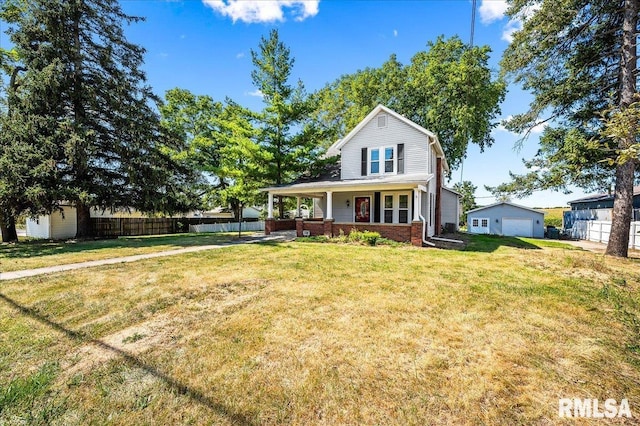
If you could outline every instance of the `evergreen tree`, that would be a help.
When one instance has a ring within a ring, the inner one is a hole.
[[[638,163],[638,145],[637,133],[640,110],[637,97],[637,54],[638,0],[571,0],[563,1],[511,0],[508,15],[523,20],[523,29],[515,33],[514,40],[505,52],[502,62],[503,71],[526,89],[532,92],[535,98],[527,111],[514,117],[506,126],[512,130],[525,133],[535,126],[545,122],[553,123],[553,127],[547,127],[541,139],[541,147],[534,159],[524,163],[533,170],[526,175],[514,176],[511,182],[493,189],[497,193],[509,192],[519,195],[526,195],[537,189],[557,189],[566,191],[568,185],[575,184],[587,189],[609,190],[615,181],[615,194],[612,229],[607,251],[610,255],[627,257],[632,208],[634,176]]]
[[[272,30],[268,38],[262,37],[257,51],[251,51],[254,68],[251,75],[254,85],[262,94],[265,107],[255,120],[259,129],[258,141],[267,153],[264,180],[277,185],[288,183],[303,173],[315,168],[321,151],[319,142],[323,137],[319,129],[310,118],[311,114],[316,108],[313,102],[306,93],[302,82],[298,81],[295,86],[289,83],[294,62],[289,49],[280,40],[278,30]],[[284,203],[281,197],[278,202],[279,216],[284,217]]]
[[[53,153],[57,178],[47,191],[73,203],[77,209],[77,237],[87,237],[91,234],[90,207],[106,209],[129,207],[146,212],[174,212],[193,208],[193,198],[188,193],[192,176],[189,169],[173,161],[165,148],[178,148],[179,141],[161,129],[158,113],[153,110],[153,103],[158,101],[145,82],[145,76],[141,69],[144,49],[125,40],[123,24],[135,23],[142,19],[125,15],[116,0],[27,0],[23,10],[16,16],[8,32],[26,71],[22,77],[15,112],[24,122],[41,120],[47,123],[49,140],[56,148]]]

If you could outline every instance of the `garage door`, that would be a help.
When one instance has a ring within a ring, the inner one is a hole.
[[[502,227],[503,235],[508,236],[512,236],[533,237],[533,224],[532,219],[523,219],[503,218],[502,223]]]

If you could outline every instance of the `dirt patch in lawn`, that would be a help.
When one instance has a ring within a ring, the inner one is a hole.
[[[72,353],[62,365],[64,371],[67,378],[71,378],[77,374],[86,372],[119,356],[136,356],[153,347],[170,343],[172,332],[168,315],[162,315],[145,322],[126,328],[103,338],[94,340],[82,346]]]

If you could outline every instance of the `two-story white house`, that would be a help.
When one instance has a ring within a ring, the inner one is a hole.
[[[420,246],[427,242],[427,238],[439,234],[444,224],[457,230],[460,214],[459,194],[443,186],[444,176],[449,170],[442,148],[436,135],[386,107],[379,105],[347,135],[328,149],[327,156],[339,156],[339,169],[314,181],[299,182],[289,185],[265,188],[268,193],[268,215],[265,233],[280,229],[273,217],[273,196],[284,196],[314,198],[314,218],[296,220],[297,235],[338,235],[341,229],[346,235],[353,229],[375,231],[387,238]]]

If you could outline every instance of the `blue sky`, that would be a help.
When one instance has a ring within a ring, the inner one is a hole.
[[[257,49],[260,38],[275,27],[295,58],[294,77],[303,81],[308,91],[314,91],[343,75],[367,67],[378,67],[394,52],[402,63],[408,63],[411,57],[439,35],[452,36],[457,34],[465,41],[469,40],[472,4],[470,0],[358,1],[324,0],[320,1],[178,0],[121,0],[124,12],[145,17],[147,21],[125,28],[128,39],[147,48],[145,68],[149,82],[157,94],[162,95],[170,88],[179,87],[220,100],[228,96],[243,105],[258,110],[263,105],[252,84],[250,75],[252,68],[250,50]],[[521,158],[531,158],[537,150],[538,133],[534,133],[519,152],[513,149],[519,136],[499,128],[494,131],[495,145],[481,154],[475,146],[470,146],[464,165],[463,180],[471,180],[478,188],[476,195],[479,204],[489,204],[495,201],[484,189],[484,185],[496,185],[508,180],[508,170],[518,173],[525,172]],[[506,2],[499,0],[478,0],[475,31],[475,44],[487,44],[493,49],[491,65],[497,73],[501,53],[508,46],[510,34],[519,24],[504,17]],[[542,192],[514,202],[533,207],[563,206],[569,200],[581,197],[583,193],[578,190],[569,195],[550,192]],[[532,98],[515,87],[511,87],[502,108],[502,118],[525,111]],[[460,170],[454,170],[449,186],[460,180]]]

